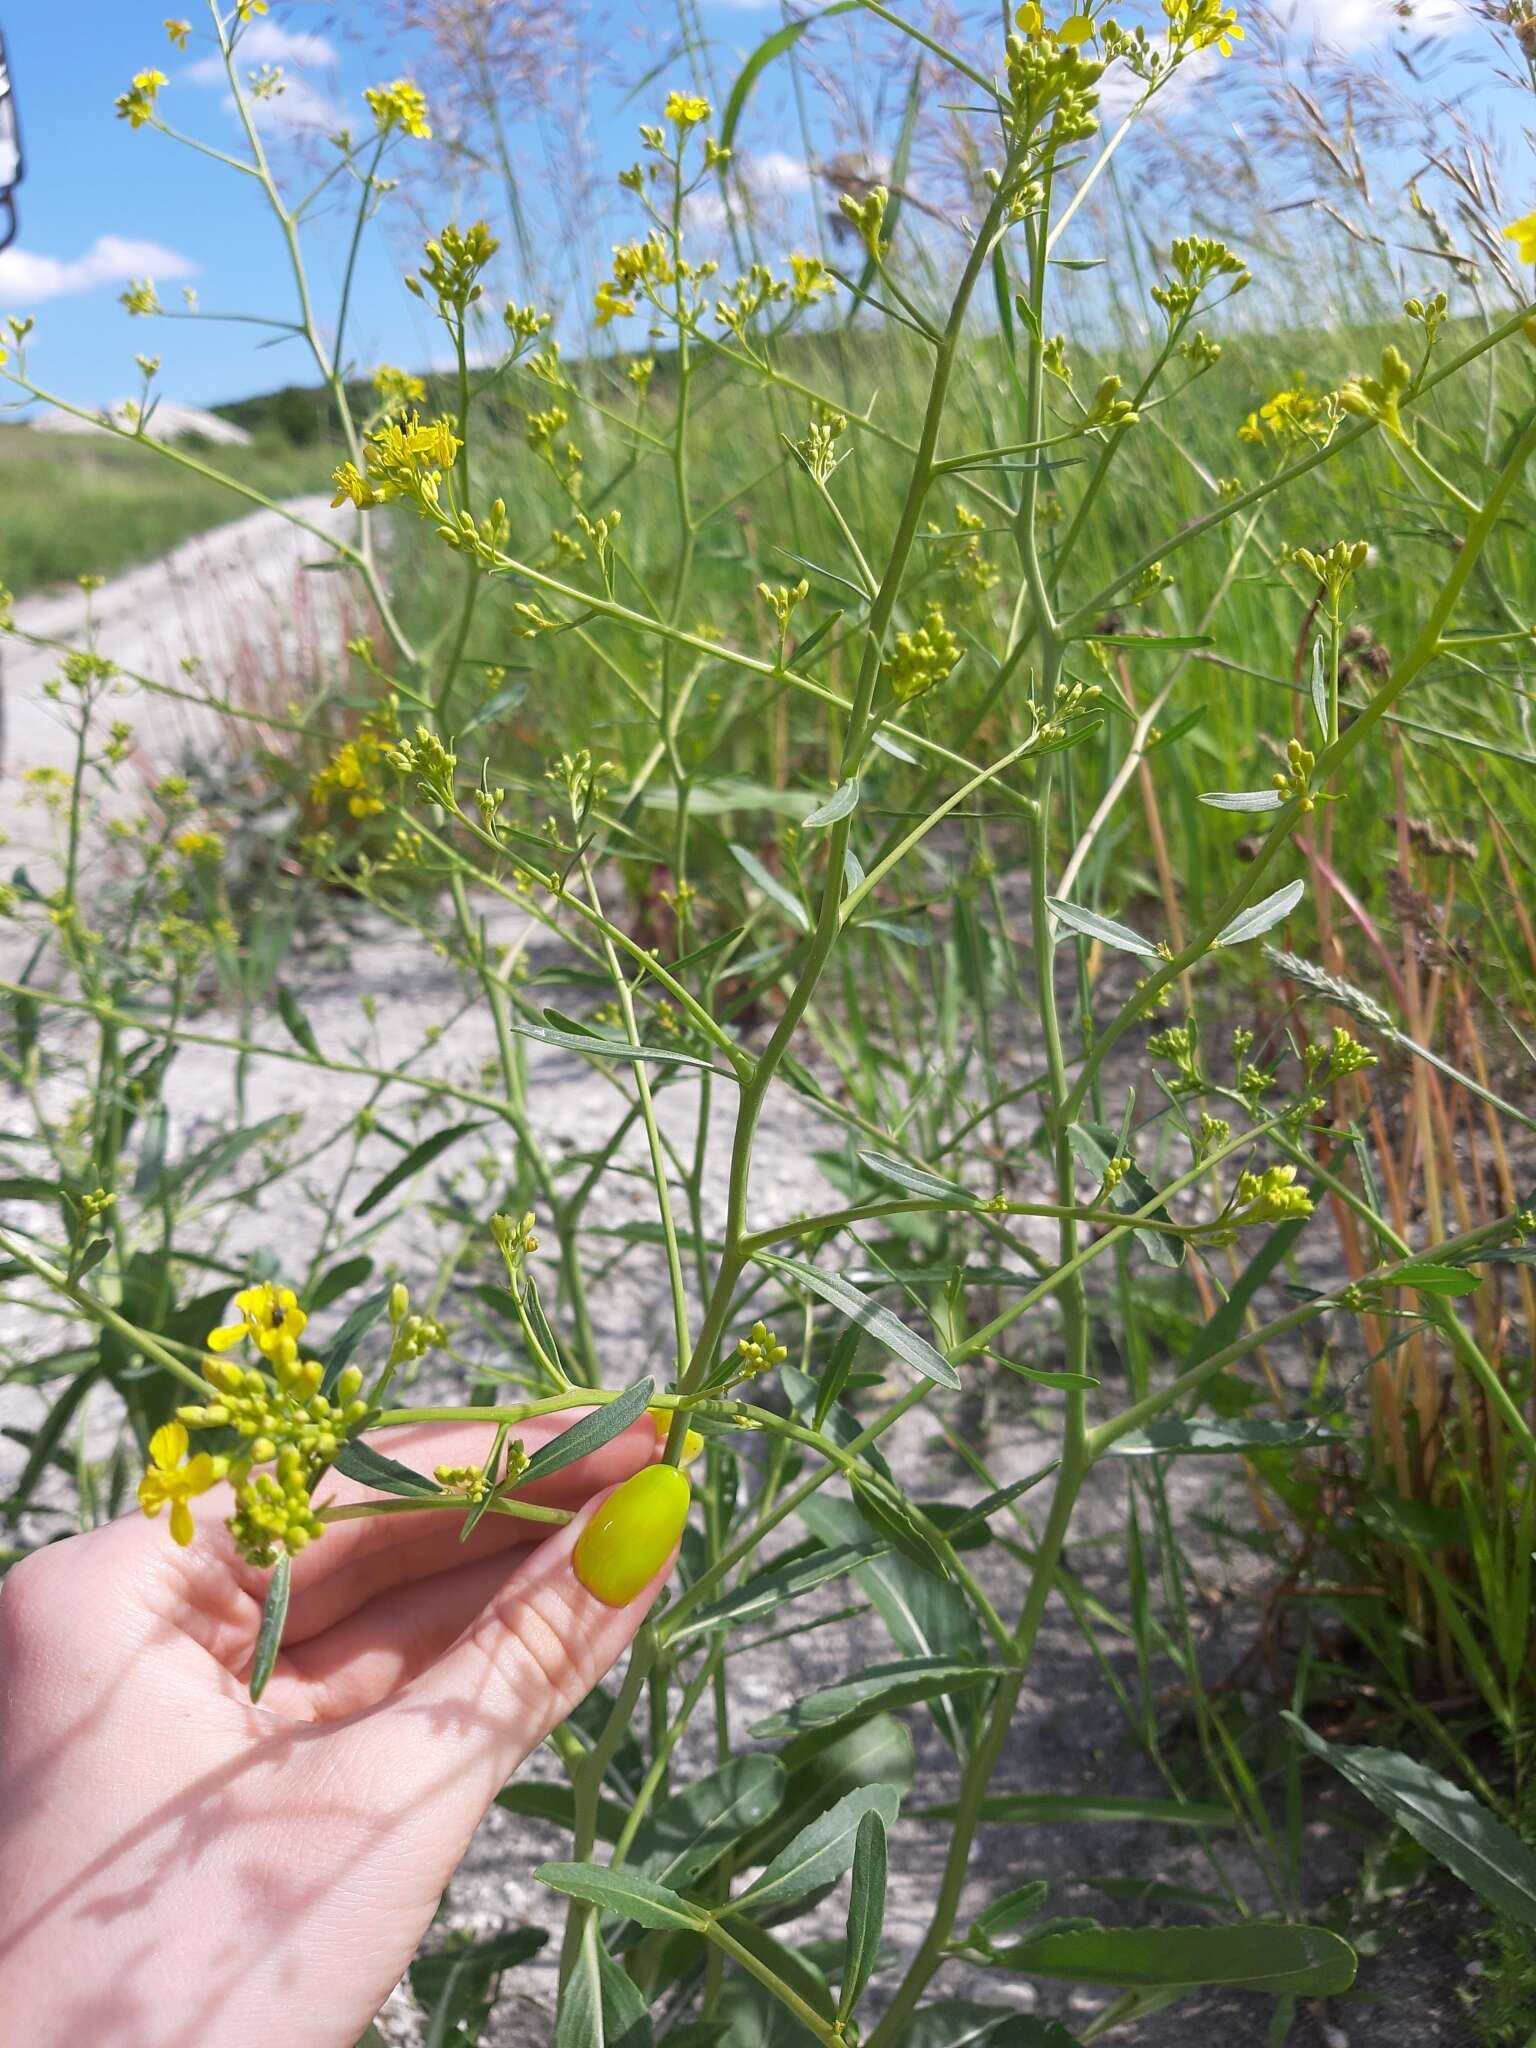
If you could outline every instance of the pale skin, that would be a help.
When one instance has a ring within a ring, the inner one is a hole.
[[[0,2048],[244,2048],[255,2037],[293,2048],[351,2048],[405,1970],[479,1821],[509,1776],[628,1648],[671,1563],[623,1609],[603,1605],[574,1576],[571,1551],[598,1500],[659,1454],[653,1425],[647,1418],[526,1496],[577,1515],[554,1529],[489,1513],[460,1545],[461,1515],[438,1512],[339,1522],[296,1560],[284,1652],[258,1707],[245,1691],[267,1575],[235,1557],[221,1522],[230,1505],[222,1487],[195,1500],[196,1541],[178,1549],[165,1523],[134,1516],[52,1545],[16,1565],[0,1589]],[[487,1427],[448,1425],[383,1433],[374,1440],[387,1455],[420,1468],[480,1463],[493,1440]],[[568,1414],[529,1422],[521,1435],[529,1453],[572,1421]],[[371,1496],[336,1477],[318,1495],[339,1502]]]

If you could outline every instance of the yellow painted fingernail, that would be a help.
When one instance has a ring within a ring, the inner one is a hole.
[[[643,1468],[621,1484],[600,1507],[579,1536],[573,1558],[576,1575],[585,1588],[608,1606],[623,1607],[633,1600],[663,1566],[681,1536],[691,1497],[690,1482],[680,1470],[667,1464]]]
[[[690,1465],[700,1456],[704,1448],[704,1440],[698,1431],[686,1430],[680,1462],[683,1466]],[[672,1412],[661,1408],[651,1408],[646,1411],[653,1422],[659,1442],[665,1442],[670,1430]]]

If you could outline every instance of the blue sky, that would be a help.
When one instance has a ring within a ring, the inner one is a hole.
[[[293,298],[282,245],[254,183],[115,118],[112,103],[136,70],[152,64],[170,75],[160,103],[167,120],[219,147],[239,147],[237,120],[210,57],[202,0],[176,0],[198,32],[185,55],[170,49],[161,26],[166,0],[0,0],[27,155],[18,244],[0,257],[0,309],[34,313],[39,325],[29,364],[39,382],[92,406],[135,389],[134,352],[159,354],[166,396],[205,404],[313,377],[300,343],[261,348],[261,329],[208,323],[132,321],[116,301],[128,277],[153,276],[166,306],[177,305],[185,281],[208,312],[288,312]],[[296,189],[325,154],[324,135],[343,119],[365,132],[364,84],[425,70],[428,54],[405,38],[383,48],[374,0],[272,0],[272,14],[253,28],[241,64],[282,63],[291,83],[267,132]],[[651,0],[651,18],[628,6],[609,15],[572,0],[577,39],[595,74],[579,90],[603,187],[634,153],[635,122],[653,115],[666,86],[688,82],[686,60],[665,61],[676,45],[676,15],[665,0]],[[385,359],[419,368],[439,353],[438,335],[398,282],[416,232],[402,196],[367,240],[347,355],[363,368]],[[791,240],[813,234],[812,201],[791,122],[784,67],[776,67],[755,104],[748,138],[755,174]],[[1299,36],[1321,23],[1353,54],[1371,56],[1402,30],[1386,0],[1292,0]],[[782,17],[778,1],[696,0],[718,75],[726,80]],[[1420,0],[1414,34],[1430,36],[1442,65],[1461,44],[1460,0]],[[843,145],[876,86],[858,77],[842,82],[842,115],[816,114],[818,150]],[[318,220],[314,257],[323,308],[348,222],[339,210]],[[569,269],[587,274],[622,228],[588,211]],[[513,149],[543,176],[550,130],[524,122],[513,130]],[[571,230],[548,212],[534,222],[545,251],[558,257]],[[623,84],[659,64],[658,77],[630,102]]]

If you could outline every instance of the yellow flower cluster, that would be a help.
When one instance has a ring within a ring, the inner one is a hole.
[[[1318,394],[1308,389],[1304,378],[1298,377],[1295,387],[1277,392],[1246,419],[1237,432],[1239,440],[1263,446],[1267,436],[1289,443],[1305,441],[1321,447],[1327,442],[1339,422],[1340,400],[1334,393]]]
[[[909,702],[945,680],[960,659],[960,643],[949,630],[940,607],[931,604],[923,625],[911,632],[902,632],[896,636],[893,653],[888,664],[888,673],[893,692],[899,702]]]
[[[291,1288],[260,1282],[235,1296],[241,1320],[208,1333],[208,1350],[218,1355],[248,1341],[254,1344],[271,1373],[213,1355],[202,1366],[211,1394],[206,1402],[182,1407],[151,1439],[149,1466],[137,1490],[141,1508],[151,1519],[170,1505],[172,1539],[185,1546],[195,1533],[189,1501],[226,1478],[235,1486],[235,1507],[227,1522],[240,1554],[256,1564],[271,1565],[279,1549],[293,1554],[324,1532],[310,1501],[314,1486],[347,1437],[366,1417],[361,1371],[354,1366],[342,1370],[330,1395],[322,1392],[323,1368],[316,1360],[301,1360],[298,1343],[308,1321]],[[190,1429],[226,1431],[240,1442],[228,1453],[200,1452],[188,1459]]]
[[[363,473],[350,459],[332,472],[336,490],[333,507],[349,500],[361,510],[394,499],[409,499],[423,516],[439,515],[442,473],[453,466],[462,444],[449,417],[423,422],[415,411],[404,417],[387,419],[365,436]]]
[[[387,752],[398,736],[398,714],[394,699],[388,698],[369,716],[354,736],[342,742],[323,769],[311,780],[310,799],[322,803],[332,791],[345,793],[349,814],[357,820],[380,814],[386,807],[383,791],[383,777]]]
[[[669,95],[664,107],[664,117],[683,131],[709,118],[711,111],[710,103],[704,97],[672,91]]]
[[[1515,243],[1517,260],[1523,264],[1536,264],[1536,209],[1525,216],[1512,222],[1503,229],[1503,238]]]
[[[1236,10],[1221,0],[1163,0],[1163,9],[1170,23],[1169,38],[1185,49],[1199,50],[1215,46],[1223,57],[1231,57],[1235,41],[1243,39],[1244,31],[1237,18]]]
[[[364,97],[373,115],[380,135],[386,135],[397,129],[407,136],[419,139],[429,139],[432,133],[425,96],[415,84],[405,79],[398,79],[389,84],[365,89]]]
[[[115,105],[118,118],[127,120],[131,128],[138,129],[155,119],[157,98],[160,90],[168,82],[165,74],[157,69],[146,69],[134,75],[130,89],[116,98]]]
[[[371,381],[379,399],[380,411],[387,415],[404,412],[410,407],[425,403],[428,388],[420,377],[383,363],[373,372]]]
[[[748,1335],[740,1339],[736,1347],[738,1377],[748,1379],[775,1369],[788,1358],[787,1348],[761,1320],[752,1326]]]

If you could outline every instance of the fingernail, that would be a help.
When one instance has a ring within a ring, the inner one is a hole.
[[[682,1532],[691,1497],[690,1483],[681,1471],[667,1464],[644,1468],[622,1483],[598,1509],[579,1536],[572,1563],[581,1584],[606,1605],[624,1607],[647,1585],[668,1559]]]
[[[704,1440],[700,1433],[691,1429],[686,1431],[680,1461],[683,1466],[691,1465],[704,1450]],[[653,1423],[659,1442],[664,1444],[670,1431],[671,1421],[671,1412],[661,1408],[649,1408],[647,1412]]]

